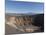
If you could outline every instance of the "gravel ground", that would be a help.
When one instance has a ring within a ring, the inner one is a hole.
[[[5,25],[5,32],[6,34],[18,34],[18,33],[26,33],[16,29],[17,29],[10,26],[8,24]],[[31,29],[31,31],[32,31],[36,29],[36,30],[39,29],[39,27],[35,26],[32,25],[28,27],[28,26],[25,26],[24,30],[25,29],[25,31],[27,30],[28,31],[28,29],[30,30]],[[22,27],[21,28],[19,27],[20,29],[23,29]],[[31,28],[29,29],[29,28]]]

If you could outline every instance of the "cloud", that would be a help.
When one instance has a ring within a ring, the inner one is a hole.
[[[6,10],[6,13],[15,13],[19,14],[17,13],[21,14],[32,13],[36,14],[40,14],[45,13],[43,11],[39,12],[40,11],[36,11],[32,12],[34,11],[30,12],[27,12],[23,11],[25,12],[19,11],[18,11]]]

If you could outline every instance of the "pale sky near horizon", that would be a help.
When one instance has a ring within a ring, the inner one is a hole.
[[[43,13],[44,5],[44,3],[36,2],[29,2],[17,1],[13,1],[9,0],[11,1],[7,0],[6,1],[6,13]]]

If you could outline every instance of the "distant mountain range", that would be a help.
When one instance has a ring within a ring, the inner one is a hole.
[[[15,16],[19,16],[30,15],[37,15],[34,13],[6,13],[5,15]]]

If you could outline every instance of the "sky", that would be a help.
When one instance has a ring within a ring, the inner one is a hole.
[[[5,5],[6,3],[6,13],[43,13],[44,5],[44,3],[36,2],[30,2],[18,1],[6,0]]]

